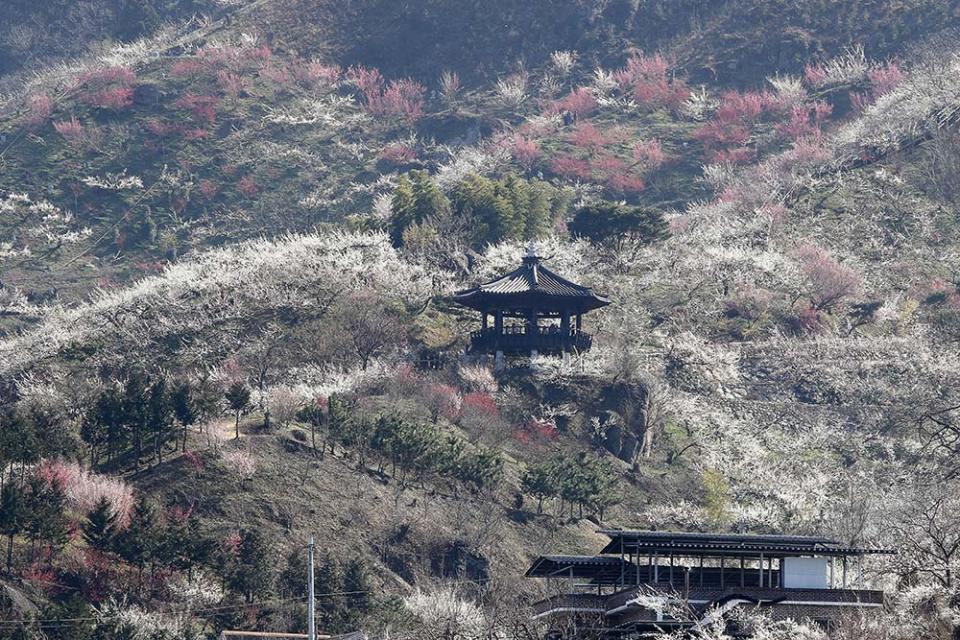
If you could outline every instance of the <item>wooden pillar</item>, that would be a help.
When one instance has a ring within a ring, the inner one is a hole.
[[[745,558],[741,553],[740,560],[740,586],[743,587],[745,586]]]
[[[620,553],[621,565],[620,586],[621,590],[625,587],[625,567],[624,550],[623,537],[621,534],[620,541]]]
[[[704,556],[700,554],[699,563],[700,572],[699,581],[699,585],[703,588],[704,582]]]
[[[481,312],[482,318],[481,327],[483,331],[486,331],[488,327],[488,314],[485,310]]]
[[[653,569],[654,583],[659,583],[659,563],[658,550],[655,550],[653,557]]]
[[[760,553],[759,570],[759,587],[763,588],[764,584],[764,556],[762,552]]]
[[[845,590],[848,587],[847,570],[848,563],[847,556],[843,556],[842,563],[842,586]]]
[[[494,327],[496,335],[501,335],[503,332],[503,312],[500,308],[495,311],[494,323]]]
[[[669,582],[672,587],[674,583],[674,557],[671,551],[670,555],[669,574]]]
[[[582,316],[579,312],[576,315],[576,320],[575,322],[577,332],[581,331],[582,327]]]
[[[722,554],[720,557],[720,584],[721,590],[725,585],[724,576],[724,572],[725,558]]]

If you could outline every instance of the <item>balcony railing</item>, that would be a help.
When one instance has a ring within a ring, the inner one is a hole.
[[[528,331],[527,327],[520,326],[516,327],[504,327],[499,334],[495,328],[486,328],[471,333],[471,353],[495,353],[500,350],[506,354],[520,354],[527,355],[534,351],[541,354],[552,355],[574,351],[581,352],[589,350],[592,344],[592,336],[585,332],[573,329],[565,333],[557,327],[537,327],[535,332]]]

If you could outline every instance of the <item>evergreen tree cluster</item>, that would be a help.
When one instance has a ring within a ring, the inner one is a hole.
[[[370,610],[375,600],[367,567],[358,556],[345,560],[327,551],[315,557],[314,578],[314,593],[316,601],[317,627],[325,633],[344,633],[358,628]],[[301,598],[307,593],[307,570],[306,555],[302,548],[295,548],[288,557],[286,566],[279,578],[279,594],[286,598]],[[305,603],[298,608],[295,620],[306,621]],[[306,631],[304,624],[300,631]]]
[[[569,197],[566,192],[538,179],[528,180],[513,174],[494,180],[477,175],[469,175],[454,186],[449,195],[445,194],[426,171],[414,170],[400,177],[391,202],[390,237],[395,246],[403,246],[412,235],[430,230],[434,233],[445,233],[455,229],[470,246],[478,247],[503,240],[535,239],[549,232],[555,221],[563,217],[569,205]]]
[[[602,460],[592,457],[583,452],[574,458],[560,455],[550,460],[529,466],[521,480],[522,490],[538,499],[538,513],[542,513],[544,498],[560,498],[558,515],[562,515],[568,505],[572,517],[574,508],[578,507],[581,518],[585,507],[602,518],[605,509],[620,502],[616,488],[618,479],[609,464]]]
[[[187,430],[204,416],[215,412],[219,397],[206,384],[194,384],[186,380],[170,382],[162,375],[150,376],[134,372],[125,381],[110,385],[102,390],[84,414],[80,431],[81,437],[89,449],[91,466],[96,467],[104,460],[111,467],[127,454],[134,468],[139,469],[143,456],[147,455],[162,465],[164,453],[179,446],[185,451]]]
[[[300,418],[308,422],[314,434],[320,433],[323,441],[321,452],[337,443],[356,452],[359,464],[366,465],[371,454],[376,457],[378,472],[384,472],[388,466],[401,483],[405,484],[411,479],[421,483],[430,475],[458,480],[477,493],[496,486],[502,478],[504,461],[494,449],[481,448],[469,449],[462,439],[452,434],[444,433],[438,425],[408,420],[396,415],[382,415],[371,419],[353,412],[347,400],[335,394],[329,398],[326,416],[314,406],[301,411]]]

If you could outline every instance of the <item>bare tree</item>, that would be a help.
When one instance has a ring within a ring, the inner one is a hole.
[[[344,332],[350,349],[358,361],[362,369],[366,370],[372,359],[390,352],[399,346],[404,337],[404,330],[397,313],[387,307],[383,298],[370,290],[363,290],[345,298],[340,305],[339,323]]]

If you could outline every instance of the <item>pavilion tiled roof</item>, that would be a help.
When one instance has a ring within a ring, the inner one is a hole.
[[[541,264],[540,258],[533,256],[527,256],[520,267],[491,281],[457,292],[453,299],[460,304],[474,308],[482,308],[492,301],[501,300],[508,301],[522,298],[550,302],[561,305],[566,303],[583,311],[599,308],[608,305],[609,301],[593,292],[591,288],[577,284],[558,275]]]

